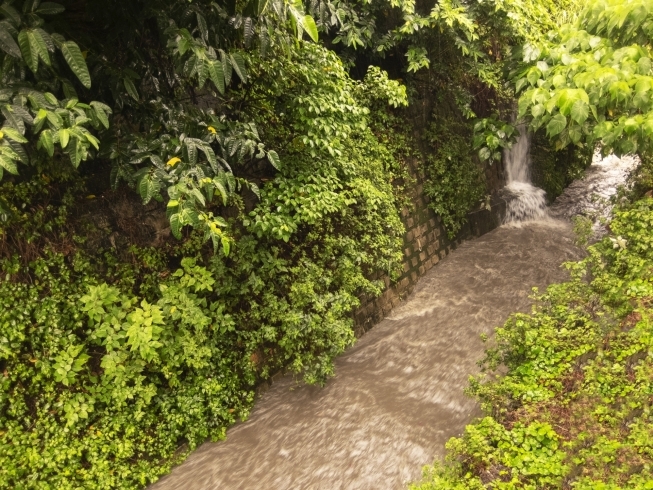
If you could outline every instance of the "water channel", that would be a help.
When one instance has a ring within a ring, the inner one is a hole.
[[[258,399],[249,420],[232,428],[225,442],[204,444],[183,463],[151,488],[158,490],[189,489],[285,490],[290,489],[399,489],[420,477],[421,467],[443,456],[446,440],[460,433],[480,412],[475,402],[463,394],[470,374],[475,373],[485,346],[480,337],[504,322],[511,312],[529,310],[531,288],[566,279],[560,263],[580,257],[581,252],[574,246],[569,217],[582,212],[596,217],[606,212],[607,199],[636,164],[635,159],[610,157],[601,160],[598,156],[585,177],[572,185],[547,211],[533,213],[534,220],[507,224],[473,241],[466,242],[422,278],[410,298],[336,361],[336,375],[323,388],[296,384],[291,377],[282,378]],[[538,190],[526,189],[525,193],[542,193]],[[517,184],[523,191],[528,181]]]

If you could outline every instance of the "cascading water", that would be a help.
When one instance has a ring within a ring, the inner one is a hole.
[[[530,174],[530,156],[529,152],[530,138],[526,126],[522,124],[518,126],[519,134],[518,140],[509,150],[505,150],[504,155],[508,180],[505,190],[509,192],[511,196],[508,205],[505,219],[506,223],[537,220],[547,216],[545,191],[532,185]]]

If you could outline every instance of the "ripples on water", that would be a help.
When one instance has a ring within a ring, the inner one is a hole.
[[[633,159],[596,160],[585,178],[575,183],[550,207],[549,217],[516,226],[506,225],[472,241],[466,242],[422,278],[410,298],[336,361],[336,376],[323,388],[297,384],[290,376],[281,380],[259,398],[249,420],[231,429],[225,442],[204,444],[169,475],[153,486],[158,490],[187,489],[255,490],[320,489],[399,489],[420,477],[421,466],[443,456],[445,441],[463,431],[465,425],[481,413],[474,401],[463,394],[469,375],[478,371],[476,363],[485,350],[479,334],[489,334],[514,311],[529,311],[531,286],[541,287],[567,277],[558,264],[579,257],[568,222],[559,219],[582,213],[604,213],[605,209],[595,210],[597,201],[607,201],[617,185],[625,181],[627,173],[637,164]]]

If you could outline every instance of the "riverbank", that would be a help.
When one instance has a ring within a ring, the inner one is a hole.
[[[497,346],[489,349],[483,362],[484,374],[473,378],[469,391],[481,404],[487,416],[467,427],[463,436],[447,442],[446,463],[425,468],[423,483],[411,486],[413,490],[544,488],[631,489],[653,487],[653,431],[651,408],[653,397],[653,236],[650,231],[653,224],[653,199],[645,196],[616,210],[609,226],[610,234],[589,248],[585,260],[565,264],[571,275],[570,281],[550,286],[538,299],[531,314],[516,313],[496,333]]]

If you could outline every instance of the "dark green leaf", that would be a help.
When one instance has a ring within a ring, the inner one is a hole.
[[[9,31],[2,25],[0,25],[0,49],[15,58],[21,59],[21,50]]]
[[[212,81],[215,86],[221,95],[225,93],[225,82],[222,63],[219,61],[209,61],[209,74]]]
[[[91,88],[91,77],[85,60],[78,45],[72,41],[67,41],[62,44],[61,49],[63,55],[70,68],[84,86],[87,88]]]
[[[38,58],[39,60],[38,52],[33,50],[31,44],[28,33],[28,30],[22,30],[18,36],[18,42],[23,58],[25,62],[32,72],[36,73],[38,69]]]
[[[241,80],[241,81],[245,82],[247,78],[247,74],[244,60],[240,54],[236,53],[230,55],[230,60],[234,70]]]
[[[42,15],[55,15],[61,13],[65,11],[65,7],[64,6],[54,2],[44,2],[37,8],[36,13]]]
[[[139,101],[139,96],[136,88],[132,80],[131,79],[126,77],[123,80],[124,85],[127,92],[135,101]]]

